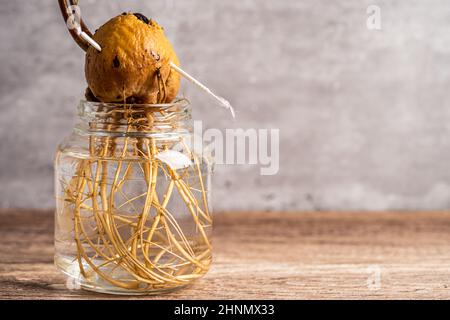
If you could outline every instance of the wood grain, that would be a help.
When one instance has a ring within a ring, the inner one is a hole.
[[[214,240],[215,252],[215,263],[207,276],[190,287],[168,295],[153,297],[141,297],[137,299],[450,299],[450,213],[421,213],[222,213],[215,216],[216,223]],[[66,289],[64,277],[53,267],[53,213],[24,210],[2,210],[0,214],[0,299],[80,299],[131,298],[110,296]]]

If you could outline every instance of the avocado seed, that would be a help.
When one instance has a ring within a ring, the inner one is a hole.
[[[179,65],[179,61],[169,41],[164,34],[163,28],[153,21],[140,14],[125,13],[110,20],[96,31],[93,38],[102,48],[101,53],[91,47],[87,51],[85,69],[85,74],[89,88],[95,98],[103,102],[116,103],[133,101],[135,103],[153,104],[158,103],[169,103],[173,101],[178,93],[180,82],[180,75],[171,69],[170,62]]]

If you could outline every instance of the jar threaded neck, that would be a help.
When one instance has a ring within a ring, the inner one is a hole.
[[[76,128],[84,134],[95,135],[99,135],[141,137],[163,135],[177,135],[192,132],[192,124],[191,107],[189,101],[185,99],[181,99],[169,104],[157,104],[153,105],[137,104],[117,104],[93,102],[82,100],[79,105],[78,110],[78,114],[81,121]]]

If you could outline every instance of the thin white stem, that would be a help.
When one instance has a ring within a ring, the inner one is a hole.
[[[101,46],[93,39],[87,34],[86,33],[82,31],[81,27],[78,27],[76,30],[78,35],[83,39],[86,41],[93,47],[98,51],[101,52],[102,50]]]
[[[215,94],[207,87],[199,81],[182,69],[176,65],[172,62],[170,64],[172,69],[179,73],[207,93],[216,99],[224,108],[229,109],[234,119],[235,117],[235,113],[233,108],[229,102],[225,99],[222,97],[218,96]]]

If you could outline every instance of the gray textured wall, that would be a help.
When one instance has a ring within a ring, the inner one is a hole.
[[[222,209],[307,210],[314,209],[445,209],[450,207],[450,100],[450,4],[449,0],[345,1],[309,0],[240,0],[140,1],[82,0],[81,4],[89,24],[94,28],[115,14],[130,10],[144,12],[164,25],[185,67],[231,100],[238,110],[238,122],[232,126],[247,128],[281,128],[281,169],[277,176],[261,177],[256,166],[226,166],[218,168],[215,183],[215,208]],[[55,147],[72,126],[76,104],[84,89],[83,54],[69,38],[54,1],[0,0],[0,207],[53,207],[52,159]],[[229,127],[229,114],[211,106],[211,100],[189,85],[182,91],[191,98],[196,110],[195,115],[210,126]],[[382,31],[369,31],[366,27],[366,9],[369,4],[378,4],[382,11]]]

